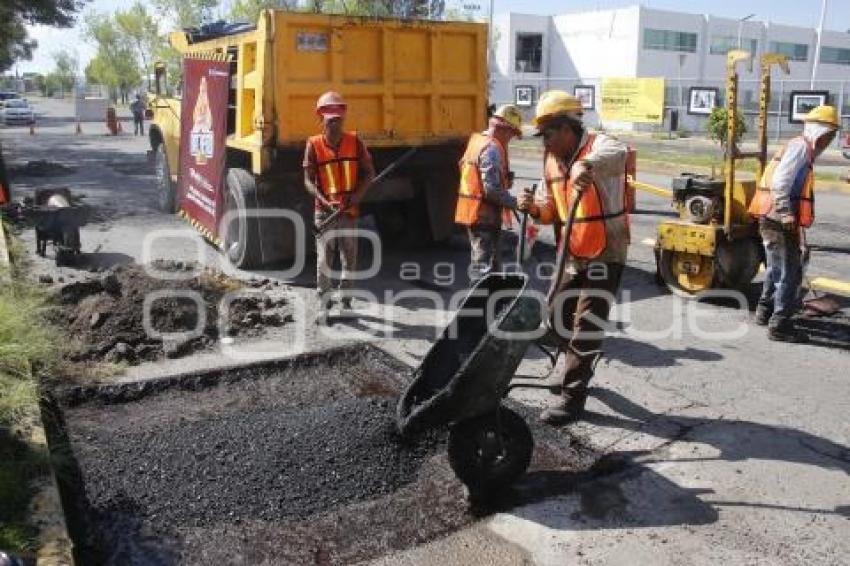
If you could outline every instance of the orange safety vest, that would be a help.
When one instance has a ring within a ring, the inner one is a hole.
[[[623,209],[612,213],[606,213],[596,184],[591,184],[582,193],[573,222],[569,245],[570,255],[580,259],[591,259],[597,257],[605,250],[607,243],[605,219],[626,215],[626,223],[628,228],[628,217],[626,209],[628,196],[628,191],[624,189]],[[544,158],[544,179],[554,198],[560,222],[565,223],[573,202],[573,186],[569,179],[569,174],[556,156],[547,152]],[[580,149],[574,161],[582,161],[591,150],[597,135],[590,133],[585,143]]]
[[[459,163],[460,171],[460,183],[455,218],[456,223],[472,227],[481,221],[481,208],[487,206],[495,209],[497,205],[484,200],[484,189],[479,166],[479,160],[481,155],[492,142],[500,154],[502,167],[500,173],[502,186],[507,188],[509,184],[509,164],[506,150],[499,140],[476,132],[471,136],[464,154]],[[502,209],[501,214],[503,223],[510,226],[510,213],[509,209]]]
[[[326,199],[333,205],[346,206],[351,195],[357,187],[359,163],[358,140],[356,133],[346,131],[342,137],[338,150],[334,150],[327,142],[323,134],[310,137],[308,142],[314,148],[318,175],[318,188]],[[357,215],[356,207],[352,207],[348,212],[353,216]]]
[[[807,163],[798,173],[795,179],[791,195],[792,211],[796,203],[796,214],[798,224],[803,227],[809,227],[814,221],[814,173],[813,169],[814,157],[814,151],[812,145],[804,138],[800,138],[805,142],[807,151]],[[751,216],[758,218],[772,214],[775,209],[775,203],[771,190],[774,175],[788,145],[785,145],[777,152],[766,167],[748,211]]]

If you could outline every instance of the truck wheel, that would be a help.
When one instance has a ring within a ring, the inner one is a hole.
[[[157,202],[159,209],[163,212],[171,214],[176,213],[176,190],[171,178],[168,162],[163,142],[157,145],[155,152],[155,167],[157,194]]]
[[[507,488],[523,474],[530,464],[534,443],[530,429],[522,417],[515,412],[505,407],[499,407],[496,411],[477,417],[461,421],[451,427],[448,444],[448,454],[450,465],[457,476],[468,487],[472,501],[486,498],[488,494]]]
[[[261,265],[261,247],[259,227],[259,218],[248,213],[259,208],[258,203],[256,184],[253,176],[243,169],[228,169],[226,180],[227,187],[225,215],[229,222],[223,227],[223,250],[231,263],[241,269],[249,269]]]

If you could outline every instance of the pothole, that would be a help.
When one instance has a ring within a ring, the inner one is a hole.
[[[80,386],[59,391],[46,401],[44,413],[79,564],[348,564],[383,556],[448,534],[474,521],[480,510],[470,510],[464,488],[451,471],[445,453],[446,430],[433,430],[413,440],[400,439],[395,432],[395,404],[411,369],[373,346],[359,345],[299,356],[288,360],[118,385]],[[563,470],[567,479],[590,461],[561,441],[557,432],[531,424],[537,441],[530,473],[501,505],[520,505],[546,497],[552,470]]]

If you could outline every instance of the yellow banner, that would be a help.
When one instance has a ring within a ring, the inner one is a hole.
[[[663,122],[663,115],[665,88],[664,78],[605,78],[602,83],[601,118],[606,121],[634,122],[659,124]]]

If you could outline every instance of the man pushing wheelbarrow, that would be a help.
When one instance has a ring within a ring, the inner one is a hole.
[[[533,451],[533,435],[522,417],[502,402],[513,387],[549,388],[548,383],[529,384],[513,377],[529,345],[540,336],[541,323],[548,312],[549,333],[555,333],[567,362],[559,399],[541,415],[546,422],[560,424],[580,417],[604,333],[604,327],[622,274],[628,242],[625,181],[627,148],[610,137],[585,131],[578,99],[561,91],[546,92],[539,101],[535,122],[545,145],[545,187],[536,194],[526,193],[520,200],[520,209],[544,223],[563,222],[562,244],[546,306],[528,291],[529,278],[525,273],[492,272],[477,280],[448,326],[423,359],[397,404],[397,426],[402,435],[444,425],[449,425],[448,459],[457,476],[468,486],[471,500],[482,500],[512,484],[528,468]]]
[[[527,213],[539,223],[547,224],[558,223],[567,225],[568,215],[575,209],[570,233],[560,238],[558,263],[548,297],[550,309],[549,327],[560,339],[559,351],[565,355],[561,394],[541,415],[542,420],[555,426],[579,419],[584,409],[589,384],[601,352],[605,324],[618,289],[627,257],[629,230],[626,182],[627,146],[608,135],[588,131],[583,124],[583,111],[579,99],[563,91],[553,90],[540,95],[533,124],[544,145],[544,181],[534,194],[527,192],[518,199],[518,209]]]

